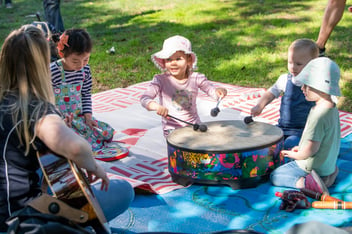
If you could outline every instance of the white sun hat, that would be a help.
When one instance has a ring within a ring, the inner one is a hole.
[[[153,62],[156,66],[158,68],[161,70],[165,70],[165,59],[167,59],[172,56],[175,52],[179,51],[183,51],[186,54],[190,54],[192,58],[192,69],[195,71],[197,62],[197,58],[196,54],[192,51],[191,43],[188,39],[184,37],[179,35],[176,35],[169,38],[164,41],[162,50],[153,54],[151,58]]]
[[[318,58],[311,60],[295,78],[299,81],[306,85],[314,88],[325,93],[335,96],[341,96],[340,87],[339,88],[340,71],[339,66],[335,62],[330,59],[326,57],[318,57]]]

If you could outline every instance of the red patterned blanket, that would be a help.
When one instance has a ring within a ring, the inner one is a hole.
[[[160,116],[148,111],[141,107],[139,100],[141,95],[147,87],[148,82],[144,82],[125,88],[120,88],[98,93],[93,95],[93,110],[94,116],[98,119],[108,123],[117,130],[113,140],[118,141],[130,150],[129,156],[121,160],[110,162],[101,162],[111,178],[122,178],[129,181],[134,186],[154,193],[161,194],[166,193],[183,187],[173,182],[168,171],[167,145],[162,133]],[[241,119],[245,116],[249,115],[251,109],[256,103],[261,94],[266,89],[260,88],[248,88],[214,82],[216,86],[225,86],[228,91],[228,95],[220,102],[220,114],[215,118],[210,116],[210,110],[215,107],[216,102],[204,94],[200,92],[197,102],[199,114],[203,122],[209,121]],[[276,124],[279,117],[280,97],[266,107],[261,115],[255,119],[257,120],[272,124]],[[352,133],[352,114],[340,110],[341,136],[344,137]]]

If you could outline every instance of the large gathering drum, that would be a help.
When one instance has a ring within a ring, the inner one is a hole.
[[[255,121],[248,124],[238,120],[205,122],[208,128],[207,132],[195,131],[192,126],[188,126],[174,130],[167,138],[168,154],[168,169],[172,177],[173,181],[184,186],[194,183],[205,184],[225,184],[230,186],[234,189],[254,187],[267,180],[272,170],[284,163],[283,157],[280,157],[280,152],[283,148],[283,132],[279,127],[269,124]]]

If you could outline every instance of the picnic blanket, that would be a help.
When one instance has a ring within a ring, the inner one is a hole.
[[[154,112],[149,112],[140,106],[139,98],[146,88],[148,81],[125,88],[120,88],[98,93],[93,96],[93,107],[95,117],[110,124],[118,131],[113,138],[130,149],[130,156],[120,160],[111,162],[100,162],[108,171],[111,178],[122,178],[128,181],[136,188],[137,193],[135,199],[128,210],[110,222],[110,226],[114,228],[114,233],[124,233],[128,234],[146,232],[209,233],[230,230],[251,230],[263,233],[281,234],[297,223],[301,223],[313,220],[334,226],[352,226],[352,210],[322,210],[311,208],[287,212],[279,209],[281,199],[275,196],[275,192],[284,192],[287,188],[271,186],[270,182],[263,183],[254,188],[233,190],[228,186],[222,185],[216,186],[198,185],[194,184],[186,188],[173,182],[168,171],[167,144],[161,130],[161,117]],[[216,106],[216,102],[200,92],[197,102],[200,116],[203,122],[223,120],[240,120],[249,115],[250,108],[254,105],[266,89],[241,87],[213,82],[217,85],[225,86],[228,90],[228,96],[220,102],[220,112],[217,117],[210,117],[210,110]],[[352,114],[340,111],[342,139],[338,164],[340,171],[335,184],[329,189],[331,195],[346,201],[352,201]],[[254,121],[261,121],[276,124],[279,114],[280,99],[276,99],[268,106],[264,110],[260,117],[256,117]]]
[[[104,168],[108,171],[111,178],[122,178],[128,181],[135,187],[157,194],[164,194],[184,187],[173,182],[167,168],[168,164],[167,151],[167,143],[162,133],[161,122],[161,117],[154,112],[149,112],[140,105],[139,98],[146,89],[148,82],[144,82],[125,88],[119,88],[98,93],[93,95],[93,111],[94,115],[97,119],[108,123],[118,131],[114,136],[114,141],[118,141],[123,146],[129,148],[130,153],[128,157],[117,161],[109,162],[101,162]],[[210,115],[210,110],[216,106],[216,102],[203,93],[199,93],[197,101],[198,109],[200,117],[203,122],[225,120],[240,120],[249,115],[251,107],[253,107],[266,89],[260,88],[250,88],[237,86],[215,82],[212,83],[216,86],[220,86],[224,87],[228,90],[228,94],[221,102],[219,106],[220,112],[215,118]],[[266,107],[261,115],[255,118],[256,121],[260,121],[272,124],[276,124],[279,117],[280,97]],[[352,133],[352,117],[351,113],[340,111],[341,131],[343,138]]]
[[[243,230],[274,234],[282,234],[295,224],[311,221],[318,221],[325,224],[338,227],[345,227],[352,226],[352,210],[331,210],[308,208],[310,209],[297,209],[292,212],[288,212],[279,209],[282,200],[275,196],[276,192],[284,193],[288,188],[272,186],[269,181],[253,188],[234,190],[227,186],[213,186],[193,185],[187,188],[175,190],[165,194],[137,194],[133,202],[127,211],[109,223],[117,233],[128,234],[146,232],[164,232],[205,234],[233,230]],[[340,171],[335,184],[329,188],[330,195],[345,201],[352,201],[352,134],[341,140],[341,148],[338,163]],[[308,197],[309,202],[316,201]],[[233,233],[244,233],[239,231]],[[327,232],[323,234],[331,234]]]

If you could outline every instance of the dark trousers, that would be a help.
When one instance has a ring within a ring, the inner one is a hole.
[[[64,32],[65,30],[63,22],[61,15],[60,8],[60,0],[43,0],[43,5],[46,21],[53,26],[54,26],[56,32]]]

